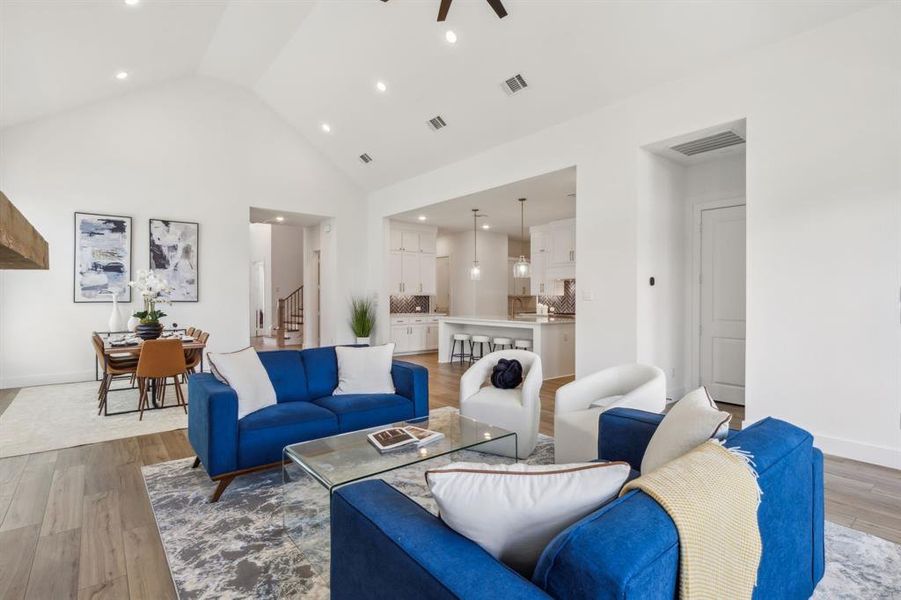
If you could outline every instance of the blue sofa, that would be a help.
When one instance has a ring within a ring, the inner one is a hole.
[[[340,488],[332,495],[331,516],[332,556],[342,558],[331,562],[332,599],[420,597],[435,598],[479,598],[654,599],[678,598],[679,537],[673,521],[659,505],[643,492],[634,490],[598,509],[557,536],[545,549],[530,580],[524,579],[382,480],[371,480]],[[763,547],[755,599],[808,599],[824,572],[823,458],[808,432],[770,417],[728,437],[727,446],[738,446],[754,455],[764,496],[758,514]],[[614,409],[600,415],[599,458],[606,460],[625,460],[638,470],[646,445],[663,416],[631,409]]]
[[[393,361],[392,376],[396,390],[396,394],[371,394],[332,395],[338,383],[337,357],[333,346],[298,351],[292,350],[261,352],[259,357],[271,380],[277,396],[277,403],[237,419],[237,392],[210,374],[202,373],[189,376],[188,438],[196,454],[195,467],[202,464],[211,478],[219,483],[211,501],[216,502],[235,476],[281,464],[283,447],[290,444],[409,419],[428,416],[428,371],[424,367],[400,361]]]

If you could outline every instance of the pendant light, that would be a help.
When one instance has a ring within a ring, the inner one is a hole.
[[[521,253],[518,259],[513,266],[513,277],[519,279],[526,279],[531,277],[531,266],[524,254],[524,205],[527,198],[520,198],[519,200],[521,207],[521,234],[520,247]]]
[[[477,228],[478,208],[472,209],[473,215],[473,223],[474,257],[470,271],[470,280],[477,281],[481,279],[481,271],[477,253]]]

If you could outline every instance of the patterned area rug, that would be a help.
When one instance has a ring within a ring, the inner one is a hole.
[[[10,405],[0,416],[0,458],[59,449],[99,442],[185,428],[187,424],[187,416],[181,408],[145,411],[143,420],[139,421],[137,413],[109,416],[97,415],[99,382],[78,383],[30,387],[20,390]],[[138,405],[138,391],[130,390],[111,392],[108,397],[108,413],[136,409]],[[166,400],[167,404],[174,404],[174,390],[169,389]],[[128,381],[116,381],[115,388],[127,387]],[[187,398],[187,386],[183,384],[182,388]]]
[[[214,598],[328,598],[328,584],[317,574],[324,566],[328,558],[326,551],[314,555],[301,553],[286,533],[282,509],[285,501],[281,470],[276,470],[240,477],[229,487],[218,504],[209,504],[207,500],[215,487],[201,469],[191,469],[191,458],[144,467],[143,473],[177,590],[182,600]],[[871,535],[826,522],[827,571],[814,596],[818,599],[884,599],[901,598],[901,546]],[[424,483],[424,470],[456,460],[483,462],[508,462],[503,458],[464,450],[450,458],[442,458],[392,472],[381,477],[434,513],[436,509]],[[303,492],[310,501],[310,516],[327,508],[327,495],[318,483],[306,481],[294,485],[309,486]],[[534,464],[550,464],[553,460],[553,439],[541,435],[536,451],[527,462]]]

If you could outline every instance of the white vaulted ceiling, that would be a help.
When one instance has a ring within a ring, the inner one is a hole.
[[[373,189],[472,155],[500,143],[526,135],[654,85],[686,75],[734,55],[779,40],[870,5],[873,1],[794,0],[643,0],[503,0],[510,16],[499,20],[484,0],[455,0],[445,24],[435,23],[439,0],[230,0],[141,0],[133,7],[119,0],[0,0],[0,127],[15,124],[173,78],[196,74],[218,78],[249,88],[365,189]],[[530,88],[511,97],[499,85],[518,72],[526,78]],[[425,121],[440,114],[449,125],[436,133],[426,127]],[[448,28],[456,31],[458,42],[451,46],[443,37]],[[128,70],[128,80],[116,81],[115,72]],[[367,152],[374,162],[364,165],[357,156]],[[375,82],[385,81],[387,93],[376,92]],[[323,122],[332,126],[328,135],[320,129]]]

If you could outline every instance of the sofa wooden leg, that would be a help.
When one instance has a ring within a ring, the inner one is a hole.
[[[236,475],[228,475],[219,480],[217,487],[212,496],[210,500],[210,503],[218,502],[221,496],[230,483],[235,479]]]
[[[201,462],[200,458],[199,457],[195,457],[195,459],[193,463],[191,468],[194,469],[195,469],[200,466]]]

